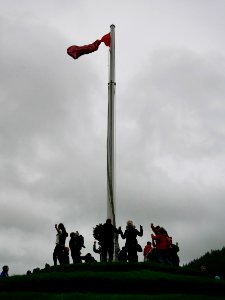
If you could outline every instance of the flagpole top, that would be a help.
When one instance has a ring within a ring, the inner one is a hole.
[[[110,25],[111,28],[115,28],[115,25],[113,24]]]

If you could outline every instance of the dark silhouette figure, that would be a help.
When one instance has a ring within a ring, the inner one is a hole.
[[[6,265],[2,267],[2,271],[0,275],[0,277],[8,277],[9,275],[8,276],[9,267]]]
[[[53,259],[54,265],[57,265],[57,259],[61,265],[65,260],[64,256],[65,252],[65,242],[68,235],[64,226],[61,222],[58,226],[56,223],[55,228],[57,232],[56,237],[56,245],[53,254]]]
[[[127,262],[128,258],[126,247],[125,246],[123,247],[122,248],[119,252],[118,255],[118,261],[121,262]]]
[[[62,251],[60,255],[60,264],[68,264],[70,263],[69,256],[69,247],[64,247],[63,246]]]
[[[96,245],[97,242],[95,241],[94,240],[93,248],[93,252],[98,253],[100,256],[100,261],[102,261],[102,249],[99,242],[98,243],[98,248]]]
[[[121,229],[120,230],[121,237],[124,239],[126,239],[125,245],[128,255],[128,261],[131,262],[137,262],[138,260],[138,256],[137,251],[138,253],[138,247],[137,236],[143,236],[143,228],[140,224],[140,231],[137,230],[133,224],[134,223],[130,220],[126,222],[128,223],[127,224],[125,232],[123,233]]]
[[[173,265],[178,266],[179,266],[180,262],[179,255],[178,257],[179,248],[178,243],[174,244],[173,244],[171,240],[172,249],[171,247],[171,261]]]
[[[89,253],[88,252],[85,256],[81,256],[81,259],[85,261],[85,263],[90,263],[97,262],[93,256]]]
[[[111,220],[112,219],[107,219],[105,224],[104,225],[103,223],[101,235],[102,233],[102,240],[101,238],[102,244],[102,261],[105,262],[112,262],[113,258],[114,250],[114,236],[115,234],[119,234],[121,232],[116,227],[112,225]]]
[[[75,233],[73,231],[70,235],[69,247],[71,252],[71,256],[73,261],[73,263],[80,263],[82,262],[81,257],[81,249],[84,248],[85,248],[84,243],[84,239],[82,235],[81,236],[77,230]]]

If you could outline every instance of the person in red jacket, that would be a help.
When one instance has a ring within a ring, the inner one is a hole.
[[[158,234],[159,231],[161,227],[158,225],[159,226],[154,226],[154,224],[152,223],[150,224],[152,231],[155,233],[153,234]]]
[[[144,257],[144,261],[148,261],[148,255],[151,251],[153,248],[152,247],[152,243],[149,241],[148,241],[144,248],[143,253]]]
[[[155,234],[151,234],[152,240],[153,245],[156,247],[156,255],[157,259],[160,263],[164,263],[171,264],[171,262],[168,257],[169,237],[166,230],[164,228],[160,227],[161,228],[157,229],[157,233],[154,235]]]

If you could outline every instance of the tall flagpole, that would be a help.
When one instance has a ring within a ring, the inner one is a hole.
[[[115,90],[116,86],[115,77],[115,25],[110,25],[110,38],[111,36],[110,48],[109,71],[108,94],[108,121],[107,144],[107,218],[111,218],[113,226],[116,226],[115,205]],[[117,258],[118,244],[118,238],[116,234],[115,241],[115,258]]]

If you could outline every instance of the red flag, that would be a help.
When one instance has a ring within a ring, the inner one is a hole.
[[[111,37],[109,32],[108,34],[104,35],[101,40],[101,41],[105,43],[106,46],[110,46],[111,41]]]
[[[110,33],[103,36],[101,40],[96,40],[94,43],[82,46],[78,46],[74,45],[69,47],[67,50],[68,55],[75,59],[79,58],[81,55],[88,54],[98,50],[99,46],[102,43],[100,42],[104,42],[106,46],[110,46]]]

